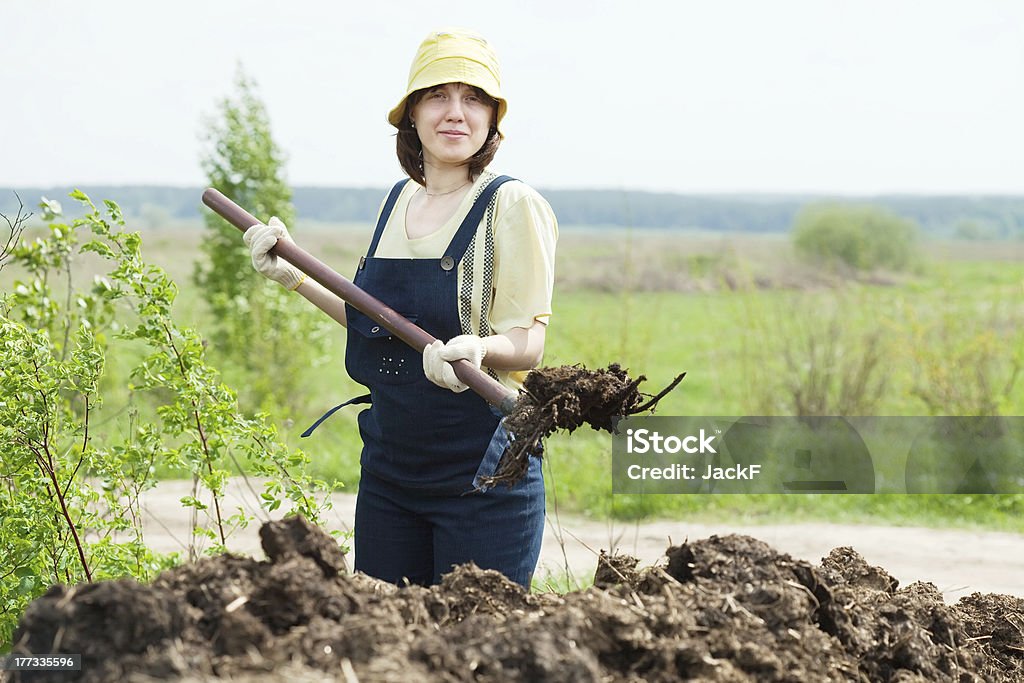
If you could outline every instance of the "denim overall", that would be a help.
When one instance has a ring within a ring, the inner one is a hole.
[[[346,370],[353,379],[369,388],[371,406],[359,413],[358,422],[363,445],[355,525],[355,569],[392,583],[434,584],[455,565],[472,560],[480,567],[499,570],[518,583],[528,586],[539,555],[544,519],[544,490],[539,458],[532,458],[528,476],[514,487],[499,486],[484,490],[479,479],[492,474],[510,439],[496,410],[470,390],[458,394],[429,382],[423,371],[421,354],[351,306],[346,306],[347,325]],[[462,333],[457,298],[458,267],[498,187],[512,178],[496,177],[481,193],[440,259],[392,259],[375,257],[376,248],[406,179],[393,188],[381,213],[366,257],[361,259],[354,283],[438,339],[447,340]]]

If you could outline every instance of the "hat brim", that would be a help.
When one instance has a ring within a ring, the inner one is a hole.
[[[475,61],[468,59],[449,58],[435,61],[428,65],[412,79],[406,94],[388,114],[389,123],[397,128],[402,120],[409,96],[418,91],[448,83],[463,83],[479,88],[498,102],[495,126],[500,130],[500,124],[507,110],[507,103],[500,93],[500,86],[487,68]]]

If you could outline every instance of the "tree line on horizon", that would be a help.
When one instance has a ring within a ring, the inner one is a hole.
[[[920,226],[923,235],[935,238],[994,239],[1024,239],[1024,196],[910,196],[845,197],[821,195],[729,195],[655,193],[631,190],[542,190],[563,226],[586,226],[594,228],[694,229],[722,232],[759,233],[785,233],[791,229],[800,210],[813,204],[830,203],[883,208]],[[159,186],[81,186],[86,195],[114,198],[137,228],[159,228],[162,221],[199,219],[202,214],[200,199],[202,188]],[[294,205],[299,219],[326,222],[372,223],[387,188],[303,187],[292,187]],[[42,196],[63,201],[75,187],[11,188],[0,194],[0,212],[8,213],[17,208],[16,191],[26,206],[34,206]],[[64,202],[72,212],[77,208],[70,202]]]

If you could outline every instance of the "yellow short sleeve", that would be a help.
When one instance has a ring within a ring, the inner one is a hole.
[[[504,185],[500,203],[496,206],[496,220],[494,234],[494,260],[493,301],[489,313],[489,325],[498,334],[515,327],[529,328],[536,320],[546,324],[552,312],[552,294],[554,281],[555,252],[558,233],[557,220],[549,204],[534,190],[525,184],[516,182]]]

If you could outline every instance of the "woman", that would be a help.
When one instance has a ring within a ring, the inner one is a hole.
[[[346,369],[354,379],[370,388],[369,407],[358,415],[363,447],[355,526],[355,569],[394,583],[434,584],[456,564],[472,561],[482,568],[492,568],[528,588],[539,555],[544,523],[544,490],[539,458],[533,458],[527,478],[515,486],[483,489],[481,479],[492,474],[509,439],[496,411],[457,380],[449,361],[466,359],[517,391],[525,374],[541,360],[550,308],[557,224],[549,205],[531,187],[488,170],[502,138],[499,127],[506,110],[495,53],[483,38],[464,29],[434,32],[423,41],[414,59],[405,95],[387,116],[397,130],[397,155],[408,178],[396,184],[383,204],[366,257],[361,259],[354,282],[437,338],[421,355],[286,263],[267,253],[279,239],[291,239],[276,218],[245,233],[257,270],[296,291],[347,327]]]

